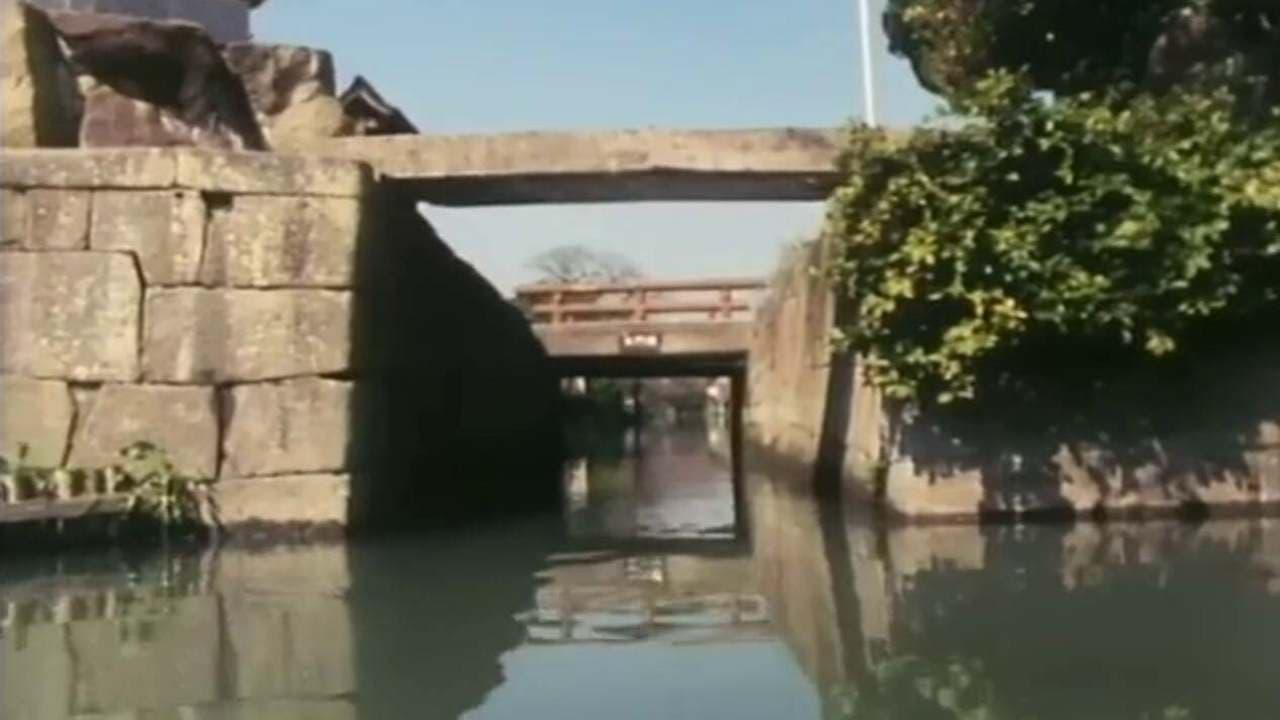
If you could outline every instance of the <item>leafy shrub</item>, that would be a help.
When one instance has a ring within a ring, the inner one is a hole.
[[[1030,348],[1083,347],[1130,356],[1167,357],[1183,352],[1206,327],[1230,325],[1276,309],[1280,295],[1280,125],[1274,117],[1262,125],[1237,118],[1232,95],[1180,92],[1118,100],[1090,93],[1050,102],[1015,74],[996,71],[955,101],[951,120],[897,143],[863,128],[851,132],[845,168],[848,178],[830,202],[829,231],[844,247],[833,273],[850,305],[850,322],[839,330],[850,349],[867,356],[870,379],[895,398],[944,403],[977,395],[1001,361]]]

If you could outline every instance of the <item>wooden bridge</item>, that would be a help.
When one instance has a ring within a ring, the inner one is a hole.
[[[719,374],[725,365],[741,365],[749,350],[755,297],[767,287],[764,281],[753,277],[692,280],[589,284],[537,284],[517,288],[517,301],[529,318],[548,353],[565,374],[625,374],[629,376],[670,374],[677,365],[682,375]]]

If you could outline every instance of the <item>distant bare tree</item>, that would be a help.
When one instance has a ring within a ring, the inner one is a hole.
[[[579,245],[568,245],[554,248],[535,256],[527,264],[541,275],[539,282],[548,283],[620,282],[641,278],[643,274],[639,267],[629,259],[614,253],[594,251]]]

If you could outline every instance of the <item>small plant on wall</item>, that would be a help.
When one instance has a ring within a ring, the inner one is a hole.
[[[13,458],[0,457],[0,501],[11,504],[23,502],[44,502],[90,497],[124,497],[129,515],[136,520],[167,528],[196,526],[209,514],[210,502],[208,489],[212,481],[187,476],[175,469],[164,450],[151,443],[137,442],[121,450],[117,461],[110,465],[96,468],[38,467],[30,464],[28,447],[21,444]]]

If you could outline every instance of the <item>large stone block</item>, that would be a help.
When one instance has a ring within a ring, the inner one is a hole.
[[[247,479],[223,480],[214,485],[213,492],[221,523],[232,527],[249,523],[262,523],[280,525],[346,525],[348,521],[348,505],[350,493],[350,478],[345,475],[302,475]]]
[[[90,194],[86,191],[62,190],[31,190],[26,194],[27,206],[27,228],[24,246],[31,249],[42,250],[54,249],[65,250],[82,250],[88,245],[88,230],[90,214]]]
[[[4,375],[0,377],[0,457],[17,458],[19,446],[26,444],[29,453],[25,462],[42,467],[57,467],[63,463],[75,414],[75,408],[68,387],[63,382],[35,380]]]
[[[91,241],[92,249],[126,251],[136,254],[147,285],[169,285],[192,284],[197,280],[204,242],[205,206],[200,193],[189,191],[104,191],[95,194]]]
[[[223,477],[238,478],[260,476],[341,471],[348,468],[348,452],[353,384],[317,378],[306,378],[276,383],[237,386],[230,391],[227,432],[224,442]]]
[[[73,439],[70,461],[73,466],[98,467],[117,461],[119,450],[138,442],[150,442],[165,451],[170,461],[179,472],[201,478],[214,478],[217,474],[219,428],[216,391],[212,388],[128,385],[106,385],[99,390],[86,416],[81,421]]]
[[[350,288],[354,283],[356,247],[361,225],[361,204],[357,199],[260,196],[242,196],[235,199],[230,207],[218,211],[211,220],[209,244],[201,274],[202,284],[213,286],[256,287],[313,287]]]
[[[133,260],[119,253],[50,252],[46,253],[0,253],[0,370],[25,376],[90,381],[131,381],[139,375],[138,343],[142,288]]]
[[[344,372],[350,367],[351,293],[321,290],[218,290],[192,289],[161,289],[147,293],[143,372],[146,379],[157,382],[191,383],[255,381]]]

